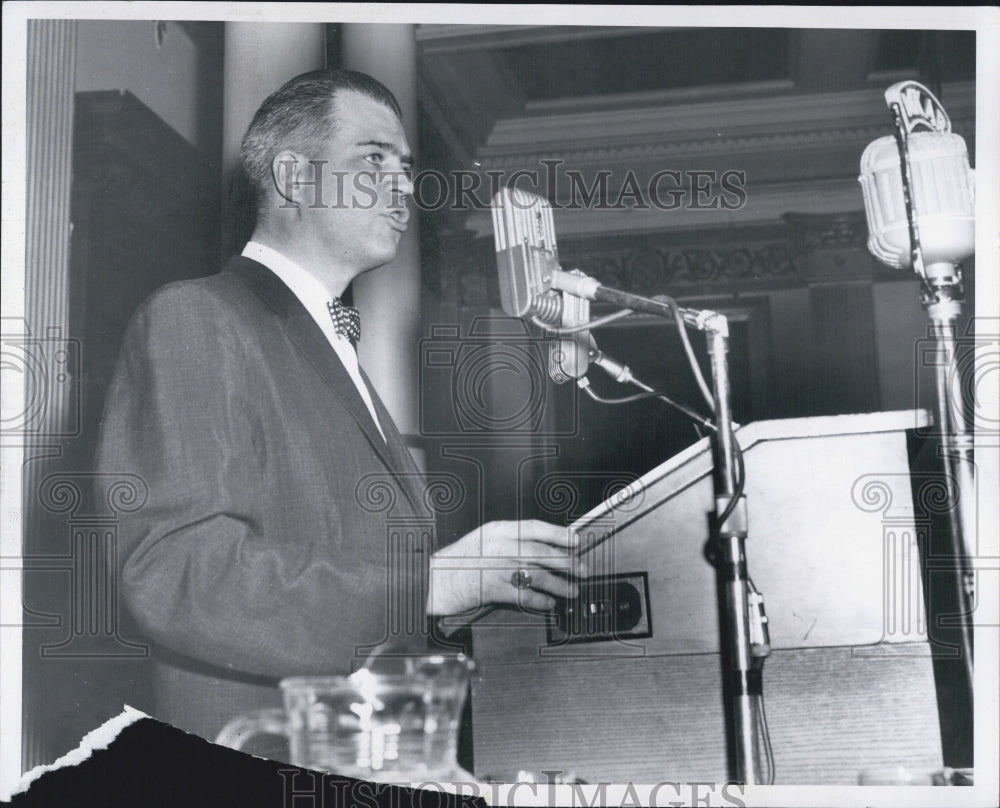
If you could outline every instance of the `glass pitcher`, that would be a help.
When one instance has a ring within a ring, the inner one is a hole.
[[[377,782],[409,783],[466,781],[473,777],[459,768],[456,757],[459,723],[474,662],[463,654],[407,657],[391,664],[366,667],[349,676],[317,676],[288,678],[280,682],[285,707],[250,712],[232,719],[221,731],[215,743],[239,750],[252,737],[258,734],[285,735],[289,740],[290,762],[297,766]]]

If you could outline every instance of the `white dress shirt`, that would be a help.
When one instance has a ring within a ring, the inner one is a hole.
[[[385,436],[381,426],[369,391],[361,376],[356,350],[350,341],[335,330],[327,304],[335,296],[326,289],[323,284],[302,267],[274,249],[250,240],[242,251],[242,256],[258,262],[269,268],[288,286],[323,332],[353,381],[384,441]]]

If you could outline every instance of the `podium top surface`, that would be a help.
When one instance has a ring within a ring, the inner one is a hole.
[[[898,432],[929,427],[932,423],[931,415],[923,409],[768,420],[753,422],[735,429],[736,437],[743,453],[762,442]],[[713,462],[710,437],[705,437],[670,458],[620,490],[578,519],[573,527],[579,529],[617,510],[633,510],[628,506],[638,493],[651,490],[655,485],[675,475],[678,488],[692,483],[691,475],[700,476],[711,471]]]

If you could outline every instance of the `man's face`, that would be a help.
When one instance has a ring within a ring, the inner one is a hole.
[[[401,122],[391,109],[357,92],[341,90],[335,98],[336,130],[321,153],[314,156],[317,174],[322,174],[322,184],[316,192],[317,207],[303,206],[303,218],[311,234],[337,265],[359,273],[384,264],[395,256],[398,242],[407,225],[408,216],[407,201],[412,192],[410,176],[412,157]]]

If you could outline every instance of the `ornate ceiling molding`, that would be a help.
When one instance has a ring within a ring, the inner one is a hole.
[[[548,115],[572,112],[620,110],[623,106],[623,98],[627,98],[629,106],[673,105],[695,101],[703,101],[742,97],[750,95],[761,98],[772,95],[787,94],[795,91],[795,83],[791,78],[733,84],[701,85],[660,90],[639,91],[614,95],[580,95],[569,98],[560,98],[528,101],[525,105],[525,115]]]
[[[416,39],[423,53],[452,53],[458,51],[478,51],[522,46],[605,38],[611,36],[617,37],[656,31],[670,30],[670,28],[630,26],[579,26],[557,25],[542,26],[471,24],[467,25],[442,24],[420,24],[416,30]]]
[[[891,122],[880,87],[855,91],[741,98],[734,100],[655,105],[558,113],[544,116],[524,116],[499,120],[477,156],[486,167],[505,167],[518,157],[556,156],[568,160],[603,160],[612,155],[623,154],[639,157],[730,152],[734,150],[785,150],[789,144],[810,143],[820,145],[845,139],[860,139],[890,133]],[[975,118],[975,85],[971,81],[943,85],[942,97],[958,132]]]
[[[759,188],[748,187],[746,203],[736,210],[679,208],[675,210],[663,210],[655,208],[611,209],[594,207],[580,209],[556,208],[553,213],[557,232],[560,238],[584,237],[599,234],[605,235],[649,233],[782,222],[785,213],[831,214],[863,210],[863,199],[857,179],[846,179],[770,185]],[[466,220],[466,229],[478,236],[492,236],[491,211],[471,212]]]
[[[584,148],[574,148],[567,144],[547,150],[537,149],[500,155],[479,154],[478,159],[483,170],[514,170],[542,165],[541,160],[558,159],[573,167],[594,166],[610,167],[622,164],[690,157],[724,157],[735,154],[760,153],[785,153],[793,149],[827,148],[833,146],[868,142],[891,133],[891,122],[861,126],[763,134],[756,133],[733,137],[719,135],[688,139]],[[956,131],[973,132],[974,118],[953,118]]]
[[[486,187],[487,171],[509,175],[522,168],[538,172],[543,186],[550,181],[543,160],[560,160],[554,193],[547,186],[538,191],[564,204],[569,200],[565,178],[568,170],[579,171],[588,188],[599,171],[609,173],[609,200],[615,200],[625,174],[635,175],[642,187],[658,167],[677,171],[739,169],[745,177],[746,202],[735,210],[694,208],[685,203],[674,210],[637,207],[625,208],[591,205],[579,210],[556,206],[555,219],[559,235],[571,238],[592,233],[625,234],[779,222],[786,212],[824,214],[862,210],[863,202],[857,179],[861,152],[870,141],[891,134],[891,119],[880,88],[859,91],[692,103],[680,105],[566,113],[541,118],[528,116],[499,122],[487,146],[476,157]],[[972,83],[945,84],[942,91],[956,132],[974,134],[975,88]],[[481,236],[492,232],[488,210],[468,213],[464,228]]]

